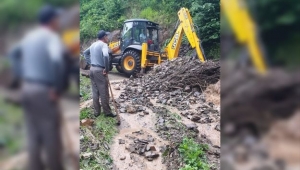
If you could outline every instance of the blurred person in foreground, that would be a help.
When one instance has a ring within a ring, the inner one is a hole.
[[[93,103],[94,109],[94,113],[95,117],[99,116],[101,112],[101,106],[99,102],[99,97],[101,98],[101,102],[105,115],[109,117],[115,117],[117,116],[113,114],[109,105],[109,97],[108,80],[107,76],[109,69],[110,65],[109,64],[109,48],[107,44],[109,42],[108,37],[109,33],[102,30],[100,30],[97,36],[98,37],[98,41],[94,42],[89,48],[84,51],[84,56],[88,65],[91,65],[90,71],[90,75],[92,86]]]
[[[63,65],[63,45],[57,32],[58,30],[58,20],[59,14],[58,10],[51,6],[47,5],[40,9],[38,16],[39,26],[25,36],[18,45],[14,48],[10,54],[11,60],[19,64],[12,67],[16,67],[20,66],[19,72],[15,74],[20,76],[22,80],[22,101],[25,117],[27,131],[29,158],[29,162],[28,169],[33,170],[41,170],[45,169],[56,170],[63,170],[62,159],[62,141],[60,135],[60,113],[58,103],[63,87],[63,76],[64,72]],[[46,161],[46,165],[45,167],[42,158],[42,150],[45,151]]]

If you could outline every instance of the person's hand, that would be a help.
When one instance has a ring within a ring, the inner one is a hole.
[[[55,102],[59,99],[59,95],[58,94],[54,89],[50,89],[49,94],[50,100],[54,102]]]
[[[107,75],[106,69],[103,69],[103,75],[107,76],[105,75]]]

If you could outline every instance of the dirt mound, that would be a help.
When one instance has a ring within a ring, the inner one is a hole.
[[[199,131],[197,125],[216,123],[220,121],[220,113],[214,103],[207,102],[202,92],[210,85],[219,82],[220,74],[220,65],[219,61],[209,61],[202,63],[197,59],[181,58],[177,58],[171,61],[167,61],[158,66],[156,66],[147,74],[141,77],[133,79],[125,80],[119,85],[124,88],[117,99],[118,106],[121,114],[133,114],[146,115],[145,108],[150,109],[155,115],[155,131],[161,139],[171,142],[163,152],[163,162],[168,169],[179,169],[183,164],[182,159],[178,151],[178,147],[184,137],[193,138],[196,142],[208,144],[210,148],[206,156],[210,165],[214,164],[217,170],[219,167],[219,157],[220,149],[209,140],[203,133]],[[185,125],[181,119],[187,119],[189,123]],[[171,111],[166,108],[169,107],[176,108],[176,111]],[[216,130],[219,131],[219,124]],[[215,124],[212,126],[215,128]]]
[[[253,72],[253,70],[246,69],[244,70],[239,70],[223,76],[222,73],[222,87],[221,91],[222,99],[222,122],[226,123],[230,122],[239,125],[243,124],[251,127],[256,131],[262,131],[267,130],[274,120],[288,117],[295,112],[295,109],[300,106],[299,98],[300,96],[299,90],[300,84],[300,79],[299,72],[293,73],[288,73],[282,70],[269,70],[269,74],[263,76]]]
[[[204,91],[209,84],[217,83],[220,77],[220,61],[209,61],[202,63],[197,59],[192,59],[185,57],[180,57],[182,58],[177,58],[171,61],[167,61],[158,66],[154,67],[153,70],[143,77],[143,81],[146,87],[150,90],[168,91],[172,91],[176,89],[184,89],[184,91],[191,91],[193,88],[202,91]]]
[[[111,32],[110,31],[109,40],[111,40],[112,42],[116,41],[119,41],[120,31],[121,30],[115,30]]]
[[[204,94],[206,97],[207,102],[211,102],[215,104],[215,105],[219,105],[220,107],[220,103],[221,97],[220,95],[221,91],[220,82],[219,80],[216,84],[212,84],[208,86],[204,92]]]

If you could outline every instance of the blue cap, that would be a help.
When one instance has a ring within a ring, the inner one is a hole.
[[[97,35],[98,39],[102,39],[103,37],[110,34],[110,33],[103,30],[100,30]]]
[[[38,15],[38,19],[41,24],[45,24],[49,23],[52,19],[56,18],[59,14],[59,10],[50,5],[46,5],[44,6],[39,10]]]

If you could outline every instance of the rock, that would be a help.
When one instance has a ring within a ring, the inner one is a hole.
[[[191,92],[191,90],[190,86],[186,86],[184,89],[184,92]]]
[[[143,93],[143,90],[139,88],[138,90],[137,88],[137,93],[139,94]]]
[[[156,158],[160,155],[158,153],[151,151],[147,151],[149,152],[145,152],[145,157],[148,158]]]
[[[147,158],[148,161],[153,161],[153,158]]]
[[[206,109],[207,110],[203,110],[201,113],[205,114],[209,114],[210,112],[210,110]]]
[[[158,121],[160,124],[163,124],[165,121],[161,116]]]
[[[155,146],[151,146],[150,149],[152,151],[156,151],[156,150]]]
[[[195,122],[196,122],[201,119],[200,118],[200,117],[195,115],[193,116],[192,116],[191,120]]]
[[[188,114],[188,112],[182,112],[180,113],[181,115],[186,117]]]
[[[125,140],[121,139],[119,139],[119,144],[125,144]]]
[[[133,113],[131,114],[136,113],[136,108],[133,106],[127,105],[126,110],[128,113]]]
[[[139,154],[142,155],[144,154],[146,150],[146,146],[142,146],[139,150]]]
[[[93,154],[89,152],[87,153],[83,153],[82,156],[85,160],[86,159],[90,158]]]
[[[141,106],[140,106],[137,108],[137,112],[141,112],[145,109]]]
[[[134,153],[135,151],[135,147],[132,145],[127,146],[126,148],[129,152]]]
[[[148,140],[141,139],[137,139],[139,140],[137,141],[145,144],[148,144],[149,143]]]
[[[120,104],[121,103],[125,102],[125,99],[119,99]]]
[[[80,121],[80,125],[83,126],[92,126],[94,122],[94,120],[90,119],[84,119]]]
[[[113,88],[116,90],[120,90],[120,86],[118,85],[117,85]]]
[[[168,146],[161,146],[160,148],[159,146],[159,151],[163,153],[164,152],[166,151],[167,147]]]
[[[126,158],[126,156],[122,156],[121,155],[120,160],[125,160]]]
[[[167,102],[167,100],[165,98],[163,101],[162,99],[162,104],[166,104]]]
[[[103,143],[105,144],[103,144],[106,150],[109,150],[110,148],[106,142]]]
[[[186,127],[190,130],[198,129],[197,128],[198,126],[194,123],[190,124],[186,124]]]
[[[98,144],[91,144],[90,148],[93,152],[94,151],[98,149]]]
[[[120,111],[121,113],[125,113],[126,111],[126,109],[125,108],[121,108]]]
[[[200,92],[196,91],[195,93],[194,91],[194,96],[196,97],[200,96]]]
[[[211,107],[213,107],[215,105],[211,102],[210,102],[207,104]]]
[[[146,147],[146,151],[150,151],[150,145],[147,145]]]
[[[139,113],[139,116],[144,117],[144,113],[142,112],[143,113]]]
[[[148,115],[150,113],[147,111],[143,111],[144,115]]]
[[[149,138],[148,136],[148,141],[150,142],[154,142],[154,138],[150,136]]]
[[[220,124],[218,124],[215,126],[215,130],[220,131]]]

